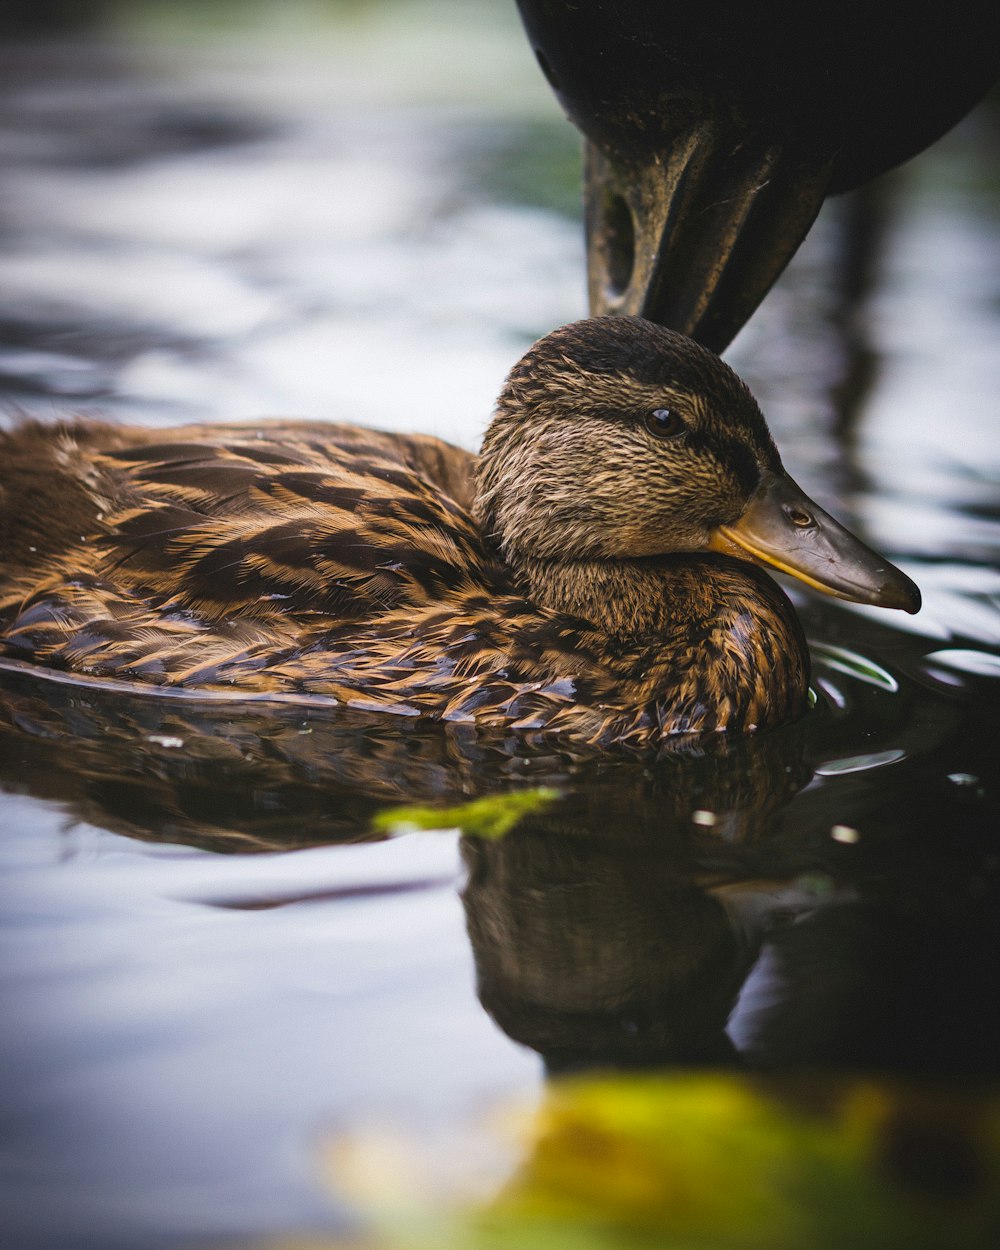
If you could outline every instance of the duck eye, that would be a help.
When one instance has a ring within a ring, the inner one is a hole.
[[[645,428],[654,435],[661,438],[670,438],[675,437],[685,432],[687,427],[684,421],[675,411],[661,407],[649,413],[645,418]]]

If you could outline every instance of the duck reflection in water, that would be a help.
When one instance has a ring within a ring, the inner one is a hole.
[[[636,770],[597,807],[590,792],[578,791],[551,811],[522,821],[516,830],[498,842],[466,837],[462,847],[469,878],[463,895],[482,1004],[509,1036],[539,1051],[551,1072],[590,1067],[653,1067],[671,1063],[720,1065],[738,1061],[725,1028],[744,980],[757,955],[770,911],[783,904],[788,881],[804,870],[809,859],[771,844],[777,816],[809,777],[801,757],[801,738],[778,734],[650,770]],[[758,905],[731,910],[728,894],[746,876],[743,889]]]
[[[128,697],[104,684],[40,679],[28,667],[0,673],[0,785],[63,803],[71,815],[131,837],[185,843],[222,853],[264,851],[383,838],[373,820],[403,803],[445,808],[477,798],[545,786],[562,792],[550,818],[554,833],[577,828],[581,844],[600,833],[627,852],[642,834],[651,847],[671,830],[671,813],[709,808],[740,824],[781,807],[810,776],[803,738],[795,727],[743,740],[714,735],[704,744],[678,739],[670,753],[649,753],[637,759],[531,734],[494,732],[469,726],[425,724],[371,713],[273,703]]]
[[[540,1051],[553,1071],[576,1067],[745,1063],[765,1068],[811,1065],[899,1071],[996,1072],[1000,1050],[1000,999],[992,972],[1000,906],[983,868],[996,844],[989,810],[970,805],[963,829],[939,836],[953,799],[934,782],[970,756],[962,721],[930,691],[912,691],[908,701],[867,682],[857,682],[844,711],[822,703],[806,721],[742,740],[723,736],[637,759],[533,737],[289,705],[126,697],[100,683],[54,682],[24,670],[0,674],[0,785],[61,803],[72,817],[133,837],[241,854],[381,838],[374,817],[415,801],[440,808],[539,785],[558,789],[560,797],[498,841],[463,838],[468,877],[464,897],[483,1004],[509,1036]],[[831,824],[848,814],[865,832],[857,847],[830,839]],[[856,754],[862,725],[870,760],[900,758],[870,774]],[[276,887],[265,902],[272,907],[299,901]],[[818,659],[823,684],[837,676]]]
[[[584,789],[547,812],[529,817],[502,841],[463,840],[468,879],[464,897],[482,1004],[509,1037],[540,1052],[550,1073],[590,1069],[722,1066],[774,1073],[823,1070],[933,1077],[995,1077],[1000,1071],[1000,998],[994,972],[1000,941],[1000,896],[985,877],[996,832],[971,816],[961,834],[942,842],[934,811],[907,823],[903,777],[859,788],[854,776],[831,790],[806,784],[812,771],[796,748],[802,738],[787,731],[741,744],[739,751],[634,772],[631,785],[603,795],[598,808]],[[866,833],[830,823],[829,812],[845,805],[855,801]]]

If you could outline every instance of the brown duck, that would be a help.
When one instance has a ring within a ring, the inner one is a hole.
[[[770,565],[840,598],[916,612],[920,596],[913,583],[812,503],[786,475],[760,410],[744,384],[713,354],[674,332],[638,319],[619,317],[576,322],[541,339],[511,371],[478,458],[433,438],[387,434],[345,425],[284,422],[146,430],[91,423],[23,424],[0,438],[0,644],[7,656],[95,677],[191,689],[237,688],[249,695],[311,697],[400,714],[563,733],[587,742],[649,744],[666,735],[763,729],[799,715],[807,704],[808,660],[801,629],[786,596],[759,565]]]

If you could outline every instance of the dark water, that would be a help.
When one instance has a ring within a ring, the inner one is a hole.
[[[308,707],[144,697],[12,671],[0,675],[0,800],[3,912],[3,1244],[80,1249],[259,1243],[292,1232],[337,1233],[353,1213],[316,1164],[323,1140],[391,1122],[420,1142],[450,1133],[509,1096],[540,1100],[546,1070],[645,1065],[903,1076],[920,1088],[993,1087],[1000,1064],[1000,842],[996,720],[1000,657],[1000,413],[1000,189],[994,164],[998,117],[986,107],[937,148],[863,199],[834,204],[730,356],[759,395],[793,475],[919,581],[927,606],[911,619],[796,596],[814,646],[816,707],[803,723],[755,741],[659,758],[585,757],[555,743],[339,716]],[[285,413],[425,430],[474,446],[505,370],[534,336],[583,312],[574,146],[509,16],[477,6],[340,6],[323,22],[232,33],[185,27],[4,49],[0,91],[0,372],[6,412],[111,414],[152,424]],[[376,812],[413,802],[446,806],[544,784],[560,794],[498,842],[438,831],[385,838],[372,829]],[[977,1180],[932,1133],[910,1160],[911,1189],[934,1198],[949,1177],[973,1193]]]

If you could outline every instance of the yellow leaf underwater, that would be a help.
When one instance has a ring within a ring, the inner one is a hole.
[[[372,829],[392,836],[418,830],[441,830],[459,828],[467,837],[498,838],[504,836],[526,815],[539,812],[559,797],[559,791],[546,787],[536,787],[503,794],[487,796],[449,807],[421,806],[396,807],[377,812],[372,821]]]
[[[535,1113],[505,1116],[467,1136],[455,1133],[446,1144],[379,1135],[339,1139],[326,1154],[331,1186],[360,1212],[379,1250],[719,1250],[990,1250],[1000,1242],[1000,1098],[995,1094],[850,1079],[755,1079],[729,1074],[578,1077],[553,1081]]]

